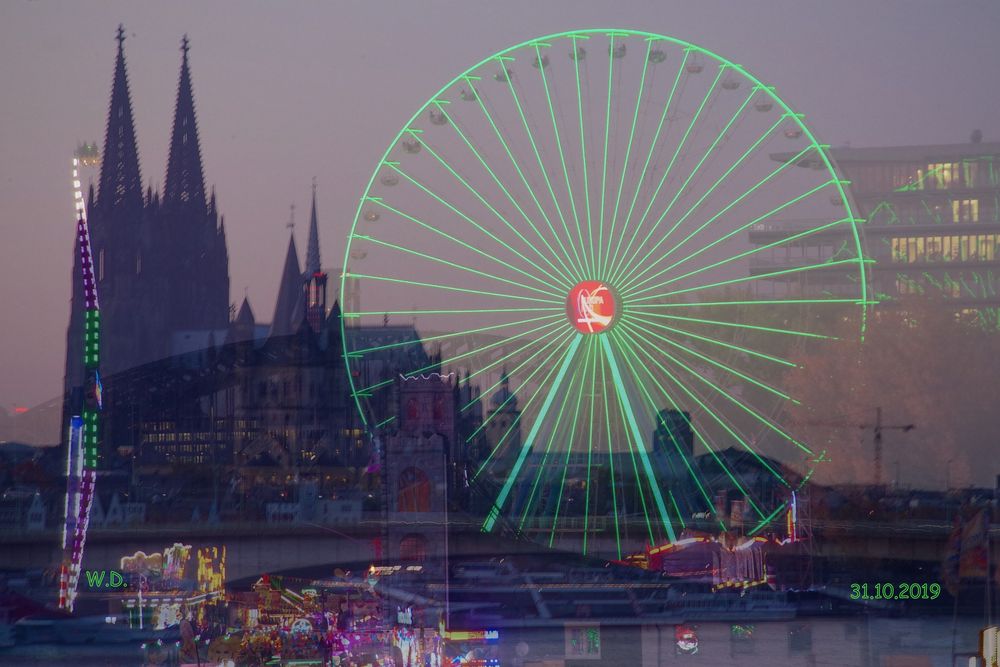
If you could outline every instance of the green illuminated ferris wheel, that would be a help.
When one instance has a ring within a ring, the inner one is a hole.
[[[472,462],[468,483],[485,500],[483,531],[510,528],[555,546],[622,553],[674,539],[698,517],[720,525],[718,494],[744,499],[746,531],[762,531],[779,513],[820,454],[781,423],[800,350],[831,343],[830,322],[862,314],[867,302],[864,261],[850,201],[826,151],[798,115],[769,87],[732,61],[678,39],[636,31],[587,30],[556,34],[513,46],[474,65],[442,87],[404,125],[378,163],[361,200],[347,246],[342,294],[345,349],[358,406],[373,433],[391,430],[398,408],[391,398],[397,378],[371,372],[391,354],[404,378],[439,371],[458,385],[462,446]],[[361,335],[388,322],[413,325],[421,338]],[[831,250],[822,257],[805,256],[805,249],[828,237]]]

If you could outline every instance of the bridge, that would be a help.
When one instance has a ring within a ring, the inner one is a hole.
[[[304,523],[226,522],[215,524],[174,524],[95,529],[89,531],[84,569],[119,569],[121,558],[141,551],[149,555],[181,542],[194,548],[225,547],[227,552],[226,581],[238,581],[268,573],[307,568],[330,568],[376,562],[377,541],[385,535],[385,522],[371,515],[353,523],[324,525]],[[912,521],[895,522],[853,521],[813,521],[813,556],[817,559],[852,559],[895,560],[940,564],[952,526],[945,521]],[[11,570],[27,570],[57,566],[61,556],[59,532],[53,529],[41,531],[6,531],[0,535],[0,567]],[[511,540],[498,536],[483,536],[479,521],[451,515],[449,545],[451,555],[461,557],[484,557],[545,549],[531,542],[532,525],[526,526],[527,540]],[[610,527],[590,519],[590,528],[597,533],[590,541],[593,555],[611,557],[614,541]],[[644,526],[623,524],[622,533],[641,536]],[[1000,542],[1000,526],[991,529],[991,543]],[[634,551],[642,551],[638,541]],[[564,528],[573,529],[570,521]]]

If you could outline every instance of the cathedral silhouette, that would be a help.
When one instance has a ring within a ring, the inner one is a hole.
[[[315,182],[313,186],[306,254],[301,264],[293,232],[287,244],[272,321],[259,322],[247,297],[231,307],[226,233],[213,189],[206,188],[196,119],[187,36],[181,42],[182,59],[166,177],[162,192],[148,185],[144,192],[124,50],[124,30],[119,26],[116,60],[98,188],[90,187],[86,202],[101,309],[101,372],[103,392],[99,467],[107,471],[100,490],[105,506],[120,493],[143,505],[143,521],[156,523],[193,515],[264,520],[289,513],[281,503],[300,497],[304,487],[324,498],[355,499],[369,510],[388,502],[378,491],[384,471],[403,474],[391,460],[412,460],[414,444],[394,427],[376,435],[366,428],[355,408],[343,355],[343,335],[350,335],[359,346],[384,348],[358,371],[366,382],[390,381],[400,388],[379,399],[398,409],[398,402],[430,391],[436,395],[434,416],[421,426],[421,439],[435,442],[441,461],[426,472],[432,480],[464,479],[467,456],[458,431],[473,431],[482,419],[477,388],[451,381],[404,380],[399,369],[428,367],[439,360],[427,352],[413,324],[342,327],[339,303],[327,304],[327,274],[321,264]],[[85,374],[79,352],[83,334],[83,283],[76,263],[67,342],[64,413],[68,420],[82,406]],[[459,419],[455,405],[476,405]],[[361,296],[349,287],[345,297],[358,304]],[[383,448],[372,441],[381,436]]]
[[[186,35],[182,42],[182,57],[166,178],[162,194],[150,185],[144,190],[124,51],[125,31],[119,26],[117,52],[98,189],[89,188],[87,206],[98,291],[102,301],[102,374],[110,375],[172,354],[180,332],[226,329],[229,322],[229,272],[224,221],[219,214],[214,191],[206,193],[189,62],[189,44]],[[82,275],[77,264],[73,268],[73,287],[66,367],[68,384],[80,375],[83,364],[77,352],[82,333]],[[74,247],[74,260],[78,264],[80,255]]]

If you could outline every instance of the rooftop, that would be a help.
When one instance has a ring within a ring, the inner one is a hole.
[[[829,152],[834,161],[841,164],[848,163],[875,162],[934,162],[967,159],[977,157],[987,157],[1000,156],[1000,142],[989,142],[968,143],[875,147],[857,147],[844,146],[831,148]],[[798,152],[772,153],[771,159],[783,163],[793,158]],[[815,156],[806,156],[798,165],[805,167],[812,166],[816,160]]]

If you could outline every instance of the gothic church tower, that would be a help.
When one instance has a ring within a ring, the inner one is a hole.
[[[102,309],[102,374],[113,392],[113,375],[173,354],[175,336],[182,331],[225,330],[229,321],[229,285],[228,258],[223,221],[218,214],[214,192],[207,198],[197,129],[186,35],[182,42],[182,60],[163,200],[150,186],[144,193],[124,49],[125,31],[120,25],[117,34],[117,49],[102,161],[96,194],[91,187],[87,203],[97,283]],[[78,265],[73,266],[71,314],[67,337],[65,392],[67,403],[73,403],[83,380],[79,353],[82,337],[83,294]],[[67,404],[69,412],[79,408]]]

